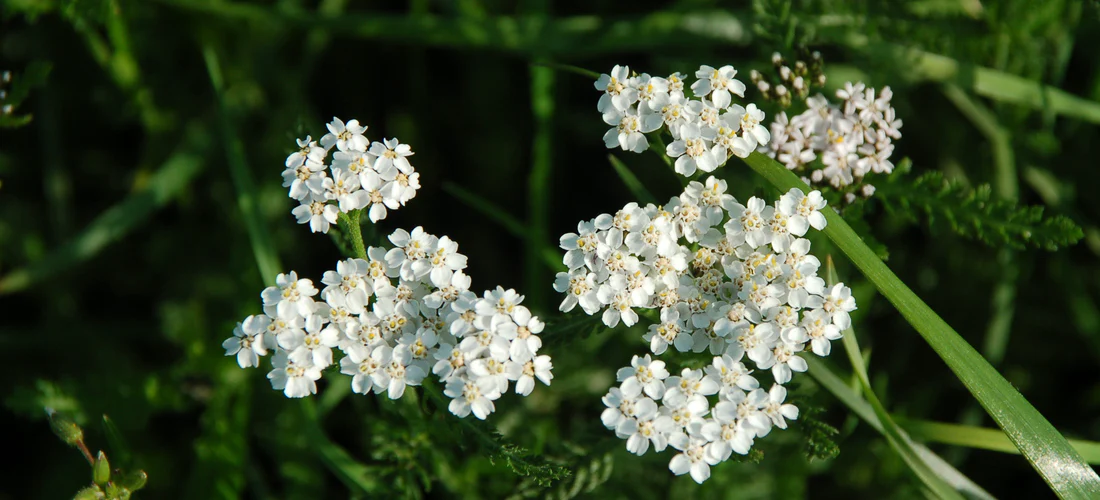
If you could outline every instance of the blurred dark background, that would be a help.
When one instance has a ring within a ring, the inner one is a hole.
[[[323,422],[270,388],[263,369],[242,371],[219,348],[237,321],[260,310],[261,277],[241,202],[247,199],[284,268],[316,280],[341,257],[331,239],[295,224],[279,174],[296,137],[320,136],[331,117],[361,120],[372,140],[395,136],[412,145],[423,187],[412,202],[378,224],[378,235],[419,225],[459,241],[476,288],[515,287],[544,319],[558,319],[552,269],[542,255],[580,220],[617,210],[632,197],[607,160],[609,152],[625,162],[659,199],[679,193],[680,184],[656,157],[604,150],[592,79],[534,63],[561,63],[605,73],[615,63],[653,74],[692,73],[702,63],[768,71],[772,52],[807,47],[823,52],[830,90],[856,79],[895,90],[894,105],[905,124],[893,159],[911,158],[913,177],[936,170],[963,187],[993,183],[997,195],[1068,217],[1084,230],[1083,240],[1054,252],[1027,245],[1020,251],[958,235],[941,219],[905,216],[872,199],[857,216],[888,253],[888,265],[1013,383],[1066,436],[1100,440],[1100,386],[1095,368],[1100,360],[1100,210],[1094,197],[1100,117],[1100,26],[1095,2],[939,0],[912,2],[543,2],[482,0],[406,2],[138,0],[4,0],[0,33],[0,68],[20,77],[48,63],[50,71],[11,114],[34,117],[26,126],[0,129],[0,359],[6,460],[0,498],[61,498],[89,483],[81,456],[52,436],[42,407],[55,407],[86,426],[89,447],[111,451],[99,423],[104,413],[116,422],[128,446],[119,456],[150,473],[145,498],[299,498],[407,495],[489,497],[595,492],[598,496],[797,497],[920,497],[918,484],[883,438],[805,376],[795,391],[807,414],[838,429],[836,458],[807,460],[803,431],[777,433],[761,441],[762,462],[722,464],[703,488],[667,472],[668,453],[634,458],[597,420],[615,369],[645,350],[640,330],[621,329],[549,346],[557,378],[527,399],[506,396],[490,420],[509,440],[581,473],[543,490],[500,460],[489,460],[451,417],[418,418],[417,402],[323,395],[337,383],[322,385]],[[838,254],[838,271],[860,299],[856,321],[876,391],[890,411],[903,417],[993,426],[958,380],[905,320]],[[1052,496],[1021,456],[932,444],[947,461],[999,498]],[[316,427],[364,466],[377,490],[356,491],[308,430]],[[531,235],[514,235],[456,196],[450,185],[472,193],[524,222]],[[774,194],[745,166],[733,160],[723,171],[737,197]],[[1088,105],[1056,105],[1039,95],[1012,93],[1003,75],[1060,89]],[[225,78],[220,98],[211,82],[211,66]],[[836,252],[825,238],[816,238],[815,254]],[[941,72],[944,60],[960,64],[955,75]]]

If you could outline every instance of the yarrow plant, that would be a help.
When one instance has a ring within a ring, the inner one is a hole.
[[[321,278],[323,289],[292,271],[278,276],[275,285],[262,291],[263,313],[246,317],[223,344],[227,356],[235,356],[240,368],[257,367],[261,357],[271,355],[273,369],[267,374],[273,387],[292,399],[315,394],[322,371],[338,365],[340,374],[349,376],[354,393],[386,393],[391,400],[401,398],[409,386],[418,386],[431,373],[437,376],[449,400],[449,411],[462,418],[471,414],[482,420],[495,410],[494,402],[511,388],[524,397],[533,391],[537,379],[548,386],[553,378],[551,357],[539,354],[544,324],[523,305],[524,295],[498,287],[478,295],[470,290],[471,278],[464,273],[468,257],[458,252],[458,243],[446,236],[437,237],[416,226],[411,232],[400,228],[388,236],[393,247],[363,247],[362,256],[341,261]],[[345,212],[356,225],[361,210],[369,210],[372,222],[385,217],[387,207],[394,208],[412,198],[420,184],[407,159],[411,151],[395,139],[367,146],[362,127],[354,120],[345,124],[338,119],[329,124],[320,146],[309,139],[298,141],[301,149],[287,158],[286,182],[292,197],[311,200],[311,229],[324,232],[336,219],[334,212]],[[333,145],[338,149],[332,167],[324,167],[324,156]]]
[[[744,98],[745,84],[736,78],[737,70],[728,65],[719,68],[703,65],[695,73],[696,80],[690,85],[691,97],[687,97],[685,76],[677,72],[667,77],[655,77],[645,73],[638,75],[630,73],[629,67],[616,65],[609,74],[602,74],[595,83],[596,89],[603,92],[597,106],[607,124],[613,127],[604,136],[605,146],[641,153],[651,146],[644,134],[666,129],[674,140],[666,146],[665,153],[674,160],[676,173],[690,177],[698,171],[712,172],[734,155],[743,158],[770,140],[769,130],[762,124],[765,114],[753,102],[743,106],[734,102],[734,97]]]
[[[563,235],[560,242],[568,272],[558,273],[554,289],[566,295],[559,309],[566,313],[579,305],[587,315],[600,314],[608,327],[639,322],[638,309],[660,313],[643,337],[656,357],[670,350],[710,354],[713,360],[705,369],[670,372],[663,361],[639,355],[617,373],[619,384],[604,397],[603,424],[627,441],[628,450],[641,456],[652,446],[658,453],[671,445],[677,452],[669,464],[673,474],[688,474],[700,484],[710,476],[710,467],[729,458],[733,453],[748,454],[755,440],[799,417],[797,407],[786,402],[785,384],[798,372],[806,372],[805,351],[825,357],[850,323],[849,313],[857,307],[849,289],[841,283],[829,288],[817,274],[821,262],[810,253],[810,241],[801,237],[811,228],[825,228],[825,201],[817,190],[806,195],[794,188],[770,205],[753,196],[743,205],[726,192],[727,183],[712,176],[703,183],[692,180],[681,194],[661,206],[630,203],[614,214],[604,214],[578,224],[578,232]],[[766,392],[753,372],[768,371],[774,383]]]
[[[782,111],[770,126],[772,140],[758,149],[800,175],[807,184],[826,185],[845,193],[846,202],[854,202],[857,192],[864,197],[873,196],[875,188],[872,184],[864,182],[864,177],[871,173],[891,173],[895,165],[890,160],[894,148],[892,141],[901,137],[900,129],[902,124],[890,102],[893,94],[889,87],[885,87],[878,93],[861,82],[849,82],[835,94],[842,102],[833,105],[821,94],[806,99],[807,110],[790,118]]]
[[[284,180],[283,186],[289,188],[289,196],[302,204],[291,211],[299,224],[308,224],[313,232],[327,233],[331,224],[336,224],[340,214],[365,209],[371,221],[376,222],[386,218],[389,210],[395,210],[413,198],[420,187],[419,176],[407,158],[413,154],[410,146],[394,138],[371,143],[364,134],[368,130],[355,119],[345,122],[336,117],[326,126],[329,132],[320,138],[320,145],[309,136],[297,140],[298,150],[287,157],[282,175]],[[329,161],[327,156],[334,146],[337,150]]]

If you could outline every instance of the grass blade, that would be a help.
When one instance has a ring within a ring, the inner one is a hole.
[[[879,433],[884,433],[883,425],[871,405],[830,369],[825,361],[813,356],[807,356],[808,372],[820,385],[831,393],[854,413]],[[935,473],[955,489],[965,494],[968,498],[989,499],[994,497],[921,443],[914,443],[910,441],[914,452]],[[907,429],[904,421],[897,421],[902,429]],[[902,430],[902,435],[907,434]]]
[[[205,165],[202,154],[209,148],[210,139],[201,126],[195,125],[188,128],[181,146],[150,178],[145,185],[114,206],[104,211],[83,230],[73,238],[38,261],[11,272],[0,280],[0,295],[20,291],[46,278],[64,271],[96,255],[108,245],[120,239],[146,220],[158,209],[164,206],[186,187]]]
[[[1054,87],[990,68],[966,64],[949,57],[912,48],[891,44],[869,44],[866,36],[856,35],[847,41],[848,45],[883,60],[896,62],[903,61],[906,65],[905,73],[918,81],[950,82],[985,97],[1050,113],[1083,120],[1093,123],[1100,123],[1100,103],[1079,97]]]
[[[522,239],[527,239],[527,228],[522,222],[492,202],[453,183],[446,182],[441,186],[444,191],[477,211],[490,220],[497,223],[515,237]],[[556,272],[565,270],[561,261],[562,255],[553,248],[547,245],[542,245],[538,257],[548,268]]]
[[[540,261],[545,254],[544,250],[550,247],[549,225],[552,176],[554,97],[553,93],[555,73],[552,68],[531,65],[529,69],[531,80],[530,86],[534,136],[532,146],[532,163],[527,185],[528,215],[524,277],[524,291],[535,306],[540,307],[545,304],[548,288],[544,284],[553,276],[547,276]]]
[[[834,210],[823,210],[828,226],[823,232],[834,242],[922,336],[985,409],[1057,495],[1063,498],[1100,498],[1100,477],[1054,427],[968,343],[910,290],[859,238],[847,223]],[[752,168],[782,191],[796,187],[805,191],[811,190],[797,176],[770,158],[759,153],[754,153],[744,160]]]
[[[953,498],[962,499],[961,495],[934,471],[929,466],[914,449],[914,444],[892,419],[872,389],[866,369],[866,363],[862,355],[854,332],[854,328],[850,327],[843,333],[842,342],[849,359],[860,382],[867,401],[881,425],[881,431],[890,445],[909,467],[910,469],[931,492],[941,499]],[[831,256],[826,258],[826,281],[831,286],[837,282],[835,270]]]
[[[263,225],[257,209],[257,192],[254,181],[247,165],[242,143],[235,131],[231,114],[224,97],[224,83],[216,51],[210,44],[203,46],[203,55],[218,102],[221,130],[229,168],[237,193],[237,202],[248,233],[254,256],[263,282],[268,286],[273,285],[277,275],[283,271],[268,231]]]
[[[355,459],[343,448],[330,441],[323,431],[320,425],[318,410],[313,400],[308,398],[301,401],[304,418],[307,423],[305,432],[310,445],[321,461],[352,491],[358,491],[368,494],[378,492],[381,488],[371,468]]]
[[[527,235],[527,230],[524,224],[507,212],[492,202],[457,185],[446,181],[442,186],[443,190],[452,196],[473,208],[489,219],[498,224],[506,230],[513,236],[524,240]]]
[[[645,187],[637,177],[623,162],[613,155],[608,155],[608,159],[612,166],[632,195],[633,199],[642,205],[649,203],[656,203],[656,199]]]

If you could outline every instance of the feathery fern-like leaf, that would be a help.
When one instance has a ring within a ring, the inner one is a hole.
[[[1044,206],[1021,206],[1013,202],[993,199],[989,184],[970,189],[960,183],[945,179],[942,173],[937,171],[928,172],[912,180],[906,179],[900,169],[885,182],[877,185],[876,198],[880,200],[888,211],[915,222],[918,213],[923,213],[930,227],[936,228],[945,224],[954,232],[966,238],[978,240],[995,247],[1004,246],[1020,249],[1030,246],[1052,251],[1077,242],[1083,237],[1083,230],[1067,216],[1044,216]]]

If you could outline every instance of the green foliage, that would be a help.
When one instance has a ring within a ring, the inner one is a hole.
[[[914,178],[899,168],[887,181],[877,186],[876,196],[890,213],[915,222],[919,213],[923,213],[928,224],[934,229],[944,226],[963,237],[981,241],[995,248],[1003,246],[1020,249],[1030,246],[1051,251],[1078,242],[1083,236],[1083,230],[1066,216],[1044,217],[1044,206],[1020,206],[1014,202],[994,199],[989,184],[970,189],[959,182],[946,180],[942,172],[932,171]]]
[[[826,460],[834,458],[840,454],[840,449],[836,441],[840,431],[817,417],[824,412],[823,408],[807,404],[801,405],[797,428],[804,436],[804,445],[803,450],[808,460]]]

